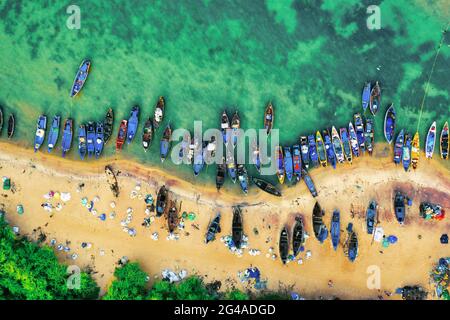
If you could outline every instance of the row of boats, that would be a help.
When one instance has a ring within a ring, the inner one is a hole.
[[[15,119],[14,114],[11,113],[8,118],[7,127],[7,138],[10,139],[13,137],[15,130]],[[4,121],[3,109],[0,105],[0,136],[2,132],[3,131]]]

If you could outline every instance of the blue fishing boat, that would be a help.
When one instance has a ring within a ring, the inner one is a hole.
[[[87,135],[86,139],[87,149],[87,153],[88,157],[92,157],[94,155],[95,151],[95,127],[94,122],[91,121],[87,123],[86,130],[86,135]]]
[[[376,202],[373,199],[369,204],[368,208],[366,212],[366,221],[367,233],[369,234],[373,234],[375,222],[377,206]]]
[[[227,156],[226,157],[226,164],[228,175],[234,184],[236,182],[237,178],[236,166],[234,156],[234,154],[231,148],[229,150],[227,147],[226,152]]]
[[[370,102],[369,107],[371,112],[375,117],[375,115],[380,107],[381,107],[381,89],[378,81],[376,81],[375,86],[372,88],[370,96]]]
[[[364,87],[362,93],[362,103],[363,111],[365,112],[370,103],[371,90],[371,86],[370,82],[367,82]]]
[[[213,220],[209,225],[208,228],[205,239],[205,243],[208,243],[214,240],[215,240],[215,238],[216,234],[221,232],[220,221],[221,216],[218,212],[216,216]]]
[[[331,139],[330,135],[328,131],[329,130],[323,130],[323,135],[327,157],[328,162],[329,162],[335,170],[336,167],[336,157],[335,153]]]
[[[351,164],[352,162],[352,150],[349,137],[348,132],[346,128],[340,128],[340,135],[343,147],[345,157],[347,161]]]
[[[237,111],[236,110],[232,118],[231,125],[231,130],[232,128],[231,134],[231,138],[233,146],[236,146],[238,141],[240,125],[241,125],[240,120],[240,118]]]
[[[407,132],[404,137],[404,144],[402,150],[402,161],[404,169],[407,172],[409,169],[411,162],[411,138],[409,134]]]
[[[284,165],[286,176],[288,180],[288,181],[292,181],[293,175],[293,161],[290,147],[284,147]]]
[[[86,133],[86,130],[85,125],[80,125],[78,131],[78,152],[82,161],[85,157],[87,152]]]
[[[139,105],[138,107],[137,105],[132,108],[131,115],[128,121],[127,134],[127,144],[130,144],[135,136],[137,131],[138,125],[139,109]]]
[[[309,168],[309,163],[310,159],[308,143],[308,138],[305,136],[301,136],[300,138],[300,142],[301,154],[302,162],[303,166],[307,169]]]
[[[249,194],[248,193],[248,187],[249,181],[247,172],[244,165],[242,164],[238,164],[237,169],[238,178],[241,188],[245,195]]]
[[[61,117],[56,115],[53,119],[52,122],[47,138],[48,151],[49,153],[52,151],[56,144],[59,136],[60,124]]]
[[[195,138],[194,139],[194,155],[193,159],[194,159],[193,163],[193,167],[194,175],[197,176],[199,175],[204,166],[204,156],[203,143]]]
[[[292,148],[293,158],[292,156],[293,162],[293,168],[294,174],[296,178],[296,181],[300,181],[301,177],[301,171],[302,167],[301,156],[300,146],[298,145],[294,145]]]
[[[308,170],[306,170],[302,168],[302,176],[308,189],[313,197],[317,197],[318,194],[312,179],[311,178],[307,171]]]
[[[73,132],[73,120],[69,118],[65,120],[63,132],[61,145],[62,149],[62,157],[65,157],[66,153],[70,150],[72,142]]]
[[[363,121],[360,114],[358,113],[357,112],[354,116],[355,127],[357,139],[358,141],[359,147],[361,154],[364,154],[365,150],[365,145],[364,128]]]
[[[103,122],[97,122],[96,126],[96,130],[95,149],[95,155],[97,159],[99,158],[102,152],[104,144],[104,127]]]
[[[374,125],[373,118],[367,118],[366,123],[364,136],[365,138],[365,145],[367,152],[368,150],[369,155],[372,155],[374,146]]]
[[[325,241],[328,236],[328,231],[326,226],[323,221],[323,217],[325,213],[320,206],[318,202],[317,201],[313,209],[312,218],[313,230],[316,238],[321,244]]]
[[[349,231],[348,247],[348,251],[347,253],[348,259],[352,262],[354,262],[358,254],[358,241],[356,233],[353,231]],[[347,228],[351,230],[351,227]],[[351,224],[352,223],[349,223],[349,227]]]
[[[384,134],[386,139],[389,144],[391,144],[394,138],[395,133],[396,115],[395,110],[393,105],[392,103],[386,112],[384,124]]]
[[[399,164],[402,160],[403,156],[404,135],[404,130],[402,129],[399,134],[396,140],[396,142],[394,146],[394,162],[395,164]]]
[[[276,162],[277,167],[277,171],[276,173],[280,184],[283,184],[284,182],[285,176],[285,172],[283,155],[283,151],[282,147],[278,146],[275,148]]]
[[[405,218],[405,197],[402,193],[398,192],[397,191],[394,200],[395,215],[398,222],[402,225],[404,224]]]
[[[261,162],[259,148],[256,139],[252,142],[252,147],[251,145],[252,151],[252,162],[259,174],[261,170]]]
[[[44,115],[40,115],[37,121],[37,128],[35,136],[34,145],[34,151],[37,152],[43,143],[45,138],[45,134],[47,121],[47,117]]]
[[[90,70],[91,62],[90,60],[86,59],[84,60],[83,60],[79,68],[74,81],[71,91],[70,96],[74,97],[80,92],[84,85],[87,79]]]
[[[434,153],[436,138],[436,121],[434,121],[431,126],[428,132],[426,140],[425,149],[426,158],[431,159]]]
[[[360,153],[359,152],[359,145],[357,137],[356,132],[352,123],[351,121],[349,124],[349,134],[350,142],[353,154],[355,157],[359,157]]]
[[[340,238],[340,214],[339,210],[334,210],[331,222],[331,226],[330,229],[332,245],[335,251],[336,251],[339,244]]]
[[[223,140],[224,143],[227,144],[229,140],[229,137],[231,133],[230,125],[230,121],[228,116],[225,110],[224,110],[221,117],[221,129]]]
[[[314,135],[310,135],[308,136],[309,148],[309,154],[312,166],[313,167],[317,167],[319,164],[319,160],[316,145],[315,139]]]
[[[165,129],[163,133],[162,140],[161,138],[160,145],[160,157],[162,163],[168,156],[170,150],[171,142],[172,130],[169,123]]]

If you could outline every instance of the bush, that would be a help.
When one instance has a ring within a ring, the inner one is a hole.
[[[128,263],[122,267],[116,268],[114,275],[116,278],[111,284],[107,292],[103,298],[105,300],[141,300],[145,299],[146,295],[147,275],[140,267],[138,263],[134,262],[135,263]]]

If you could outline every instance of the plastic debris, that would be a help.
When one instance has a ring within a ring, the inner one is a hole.
[[[16,226],[14,226],[13,228],[12,226],[12,231],[16,234],[18,234],[20,230],[20,228]]]
[[[387,240],[388,240],[390,244],[395,244],[398,240],[399,239],[395,236],[393,235],[389,235],[391,236],[388,236]]]
[[[22,205],[20,204],[18,204],[16,209],[18,214],[22,215],[24,213],[24,209]]]
[[[377,227],[375,228],[374,237],[374,241],[379,242],[383,241],[384,231],[382,227]]]
[[[99,217],[100,220],[105,221],[106,219],[106,214],[102,213]]]
[[[442,236],[440,238],[440,243],[443,244],[448,244],[448,235],[446,234],[442,234]]]
[[[420,216],[426,220],[437,220],[439,221],[444,219],[445,215],[445,210],[439,205],[426,202],[422,202],[419,207],[420,211]]]
[[[157,232],[153,232],[155,233],[152,233],[151,238],[152,240],[157,241],[159,237],[159,236]]]
[[[63,202],[67,202],[71,200],[71,194],[67,192],[62,192],[61,195],[61,199]]]
[[[5,190],[6,191],[11,189],[11,182],[10,178],[6,177],[4,177],[2,178],[3,182],[3,190]]]

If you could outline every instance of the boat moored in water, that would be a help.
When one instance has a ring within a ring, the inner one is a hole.
[[[433,156],[435,147],[436,137],[436,121],[434,121],[431,126],[428,132],[426,140],[425,147],[426,158],[427,158],[431,159]]]
[[[8,119],[7,136],[8,139],[11,139],[13,137],[15,130],[15,119],[14,114],[10,114],[10,115]]]
[[[70,95],[71,97],[75,97],[82,89],[88,77],[91,65],[91,61],[88,59],[84,59],[86,60],[83,60],[79,68],[75,77],[74,82],[72,86]]]
[[[259,174],[261,170],[261,161],[260,156],[259,147],[255,138],[252,142],[251,149],[252,147],[252,162],[258,172]]]
[[[399,164],[402,160],[403,156],[404,135],[404,130],[402,129],[397,137],[394,147],[394,162],[395,164]]]
[[[227,144],[229,140],[230,132],[230,121],[228,116],[225,110],[222,112],[221,119],[221,129],[223,140],[224,143]]]
[[[86,128],[84,124],[81,124],[78,129],[78,152],[81,159],[83,161],[87,153],[87,143],[86,132]]]
[[[352,122],[350,122],[349,125],[349,135],[350,143],[353,154],[355,157],[359,157],[360,154],[359,149],[359,145],[357,135]]]
[[[301,161],[301,153],[300,146],[298,145],[294,145],[292,148],[292,152],[293,172],[296,179],[296,181],[300,181],[301,177],[302,162]]]
[[[303,166],[307,169],[309,168],[309,164],[310,160],[308,143],[308,139],[306,136],[302,136],[301,135],[300,140],[301,158]]]
[[[351,164],[352,162],[352,150],[348,133],[347,129],[344,127],[345,128],[340,128],[340,136],[342,143],[344,155],[346,160]]]
[[[53,118],[48,134],[47,139],[47,149],[49,153],[53,150],[57,142],[59,135],[60,127],[60,123],[61,117],[57,115]]]
[[[113,109],[111,108],[109,108],[106,114],[103,122],[104,136],[104,144],[105,142],[105,145],[112,135],[113,131],[114,116]]]
[[[37,152],[40,148],[44,141],[47,122],[47,117],[44,115],[40,115],[37,121],[37,128],[35,136],[34,145],[34,151]]]
[[[104,127],[103,122],[97,122],[96,127],[96,128],[95,147],[94,145],[95,152],[95,156],[98,160],[104,148]]]
[[[404,143],[402,149],[402,161],[404,169],[407,172],[409,169],[411,162],[411,139],[409,134],[407,133],[405,133],[404,138]]]
[[[224,183],[226,174],[226,166],[225,159],[223,156],[222,163],[217,163],[216,182],[216,187],[218,191],[220,190]]]
[[[142,139],[142,145],[144,149],[145,152],[147,152],[151,144],[153,137],[153,120],[150,118],[148,118],[146,122],[144,124]]]
[[[420,133],[416,132],[411,143],[411,162],[413,169],[417,169],[420,153],[420,139],[419,134]]]
[[[233,146],[237,146],[236,145],[238,141],[239,131],[241,123],[240,122],[240,118],[237,111],[236,110],[232,118],[231,125],[231,130],[232,128],[231,134],[231,138]]]
[[[154,130],[158,129],[163,120],[165,111],[165,100],[163,96],[160,96],[156,104],[154,114],[153,122],[153,126]]]
[[[448,122],[445,122],[445,123],[441,132],[440,139],[440,150],[441,158],[445,160],[449,158],[449,127]]]
[[[308,136],[309,154],[310,158],[312,167],[317,167],[319,164],[319,159],[318,155],[317,148],[314,135],[310,135]]]
[[[285,176],[285,172],[283,154],[283,150],[281,146],[276,146],[275,150],[277,169],[277,173],[276,173],[280,184],[283,184],[284,182]]]
[[[120,151],[122,148],[124,144],[126,136],[127,128],[127,124],[128,124],[127,120],[122,120],[119,127],[118,135],[116,141],[116,151]]]
[[[165,162],[163,161],[168,157],[170,149],[171,143],[172,130],[170,124],[171,123],[169,123],[164,130],[162,138],[160,142],[160,156],[161,162]]]
[[[367,118],[366,123],[364,137],[366,150],[368,151],[369,155],[372,155],[374,146],[374,123],[373,118]]]
[[[292,156],[291,149],[290,147],[283,147],[284,151],[284,163],[285,173],[288,181],[292,181],[293,175],[294,175],[293,168],[293,160]]]
[[[138,126],[138,121],[140,108],[136,105],[137,106],[133,106],[130,117],[128,121],[127,132],[127,144],[130,144],[134,138],[136,134]]]
[[[375,86],[372,88],[370,98],[370,103],[369,107],[372,114],[375,116],[375,115],[380,107],[381,107],[381,89],[378,81],[376,81]]]
[[[316,143],[319,161],[322,166],[325,167],[327,166],[327,156],[324,142],[321,134],[320,131],[317,131],[316,134]]]
[[[395,133],[396,115],[395,110],[393,105],[392,103],[386,112],[384,124],[384,135],[388,143],[391,144],[394,138]]]
[[[335,150],[334,150],[332,141],[328,130],[326,128],[324,131],[323,129],[322,135],[324,140],[326,152],[327,156],[326,155],[327,160],[331,165],[335,170],[336,168],[336,162],[337,164],[336,157]]]
[[[244,165],[242,164],[238,164],[237,167],[237,172],[238,180],[240,184],[242,190],[247,196],[248,192],[248,186],[249,184],[248,175]]]
[[[365,112],[370,103],[371,91],[371,84],[370,82],[366,82],[362,92],[362,107],[364,112]]]
[[[343,144],[339,135],[335,127],[333,126],[332,128],[331,137],[335,155],[336,155],[337,161],[342,164],[345,161],[344,150]]]
[[[64,127],[62,137],[61,148],[62,146],[62,157],[64,157],[71,148],[72,141],[73,135],[73,121],[71,118],[67,118],[64,123]]]
[[[259,178],[253,177],[252,180],[254,184],[262,190],[266,192],[275,196],[281,197],[282,195],[281,193],[275,186],[268,182]]]
[[[91,157],[95,152],[95,139],[96,137],[95,124],[91,121],[87,123],[86,130],[86,135],[87,151],[88,157]]]
[[[269,134],[273,127],[274,117],[274,109],[271,103],[272,102],[269,102],[266,108],[264,115],[264,127],[266,130],[267,134]]]
[[[355,128],[358,144],[360,153],[363,154],[364,154],[365,150],[365,144],[364,127],[362,118],[360,114],[358,113],[357,112],[354,116]]]

